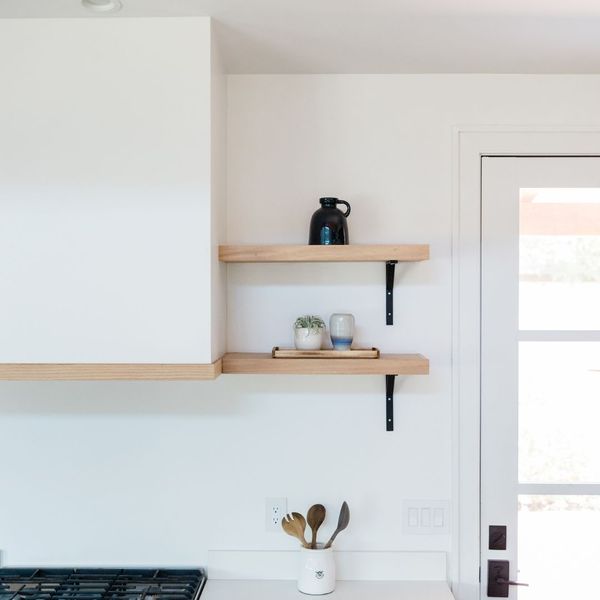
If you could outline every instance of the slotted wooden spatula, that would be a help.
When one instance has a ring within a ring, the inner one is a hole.
[[[286,514],[282,520],[282,528],[287,534],[297,538],[305,548],[310,548],[304,534],[306,526],[306,519],[299,513],[293,512],[290,514]]]

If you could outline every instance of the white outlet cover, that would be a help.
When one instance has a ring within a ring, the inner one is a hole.
[[[283,497],[272,497],[265,499],[265,530],[271,532],[281,532],[281,520],[287,512],[287,498]]]
[[[402,503],[402,533],[406,535],[448,535],[450,532],[450,502],[442,500],[428,500],[419,499],[415,500],[404,500]]]

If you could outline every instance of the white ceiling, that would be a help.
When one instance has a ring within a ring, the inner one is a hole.
[[[208,15],[216,19],[228,71],[234,73],[600,73],[600,0],[123,0],[123,9],[115,16],[95,16],[81,6],[80,0],[0,0],[0,17],[75,17],[112,18],[149,16]]]

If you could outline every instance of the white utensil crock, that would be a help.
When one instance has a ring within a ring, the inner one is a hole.
[[[296,349],[301,350],[320,350],[323,342],[323,328],[309,329],[311,328],[294,328],[294,341]]]
[[[334,591],[335,587],[336,578],[334,557],[332,548],[323,549],[322,544],[318,544],[317,549],[301,548],[300,555],[300,572],[298,582],[298,590],[304,594],[313,595],[319,595],[328,594]]]

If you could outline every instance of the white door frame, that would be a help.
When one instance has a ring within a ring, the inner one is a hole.
[[[479,600],[480,532],[480,325],[481,305],[480,301],[481,203],[481,156],[547,156],[552,155],[575,156],[600,156],[600,126],[588,127],[488,127],[474,126],[456,127],[453,132],[453,160],[452,205],[453,209],[452,272],[452,396],[453,532],[450,577],[456,600]]]

